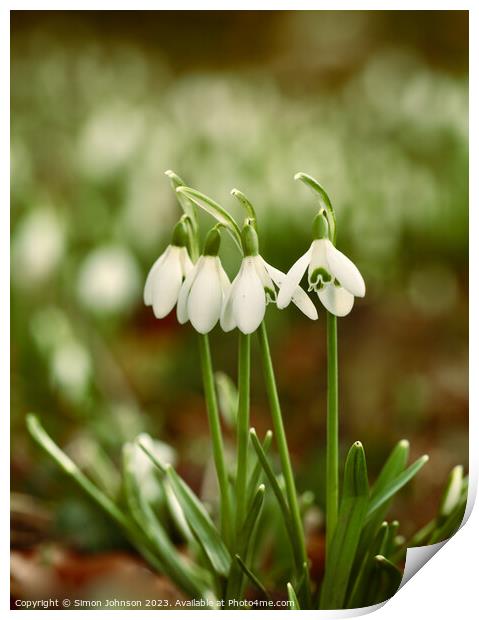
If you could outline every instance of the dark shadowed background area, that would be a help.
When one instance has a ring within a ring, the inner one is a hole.
[[[393,506],[406,536],[433,516],[441,488],[452,465],[467,464],[468,349],[467,248],[468,206],[468,12],[15,12],[11,13],[12,69],[12,445],[13,533],[15,581],[19,596],[32,580],[36,566],[26,560],[40,542],[46,558],[66,548],[87,551],[113,550],[126,547],[121,537],[35,447],[25,432],[25,413],[35,411],[58,442],[89,472],[114,489],[121,444],[145,430],[176,448],[181,473],[197,490],[211,455],[194,333],[171,316],[158,322],[142,302],[142,287],[149,267],[166,246],[180,210],[163,172],[169,168],[240,215],[228,191],[236,186],[246,193],[258,210],[262,254],[283,271],[308,247],[315,204],[311,193],[292,177],[299,170],[315,175],[328,190],[338,213],[338,246],[357,263],[367,282],[367,297],[340,323],[340,399],[342,451],[359,438],[365,445],[371,481],[394,444],[403,437],[410,439],[412,459],[427,452],[431,460]],[[313,324],[293,308],[280,312],[270,306],[267,316],[288,434],[300,490],[313,489],[319,503],[323,502],[325,425],[325,316]],[[236,337],[216,330],[211,334],[215,366],[235,378]],[[263,432],[271,426],[257,355],[253,359],[252,423]],[[239,259],[226,240],[221,253],[230,276],[235,274]]]

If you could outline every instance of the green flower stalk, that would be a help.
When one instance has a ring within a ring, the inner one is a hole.
[[[250,406],[250,361],[251,339],[249,334],[244,334],[240,333],[239,338],[238,361],[238,390],[239,396],[237,420],[237,459],[236,482],[236,532],[238,538],[244,523],[246,510],[247,494],[248,457]]]
[[[320,198],[322,206],[313,221],[313,240],[307,252],[296,261],[287,274],[279,292],[277,306],[284,309],[289,303],[304,274],[308,273],[309,290],[317,293],[319,299],[327,311],[327,381],[326,468],[326,550],[330,549],[338,517],[339,487],[339,449],[338,364],[337,317],[347,315],[352,309],[355,296],[361,297],[365,296],[365,283],[359,271],[352,261],[335,247],[336,237],[336,218],[329,196],[319,183],[310,177],[301,173],[295,177],[308,184]]]

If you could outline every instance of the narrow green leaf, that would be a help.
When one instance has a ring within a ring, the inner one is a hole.
[[[345,466],[343,489],[338,516],[338,520],[329,551],[327,552],[325,573],[321,595],[321,609],[339,609],[343,607],[349,579],[368,505],[369,493],[366,460],[363,445],[359,442],[355,442],[348,453]]]
[[[442,496],[440,501],[439,512],[439,518],[446,518],[449,516],[460,501],[462,493],[463,473],[463,467],[460,465],[454,467],[450,473]]]
[[[409,442],[406,440],[401,440],[396,444],[382,468],[375,482],[371,487],[370,498],[370,502],[374,498],[380,497],[391,482],[396,479],[406,467],[409,454]],[[380,508],[378,508],[365,525],[362,532],[352,572],[353,575],[357,574],[362,563],[371,546],[376,535],[382,523],[385,519],[393,499],[392,496],[389,500],[384,502]]]
[[[169,539],[168,535],[158,520],[152,508],[141,491],[141,483],[138,479],[134,461],[134,450],[141,449],[135,444],[126,443],[123,447],[123,476],[125,495],[132,516],[146,535],[164,567],[164,571],[184,592],[193,597],[203,597],[207,589],[211,586],[205,578],[201,578],[199,569],[185,562]]]
[[[288,599],[291,604],[288,609],[291,610],[301,610],[301,608],[297,597],[294,589],[291,583],[289,581],[287,584]]]
[[[396,444],[382,468],[375,482],[371,487],[371,499],[382,494],[384,490],[406,467],[409,455],[409,441],[404,439]]]
[[[295,590],[297,593],[297,598],[306,609],[312,608],[312,600],[311,587],[309,567],[309,562],[304,562],[302,565],[302,569],[301,576],[299,580],[295,585]]]
[[[62,451],[46,432],[37,417],[32,414],[28,414],[26,418],[26,423],[28,430],[33,438],[43,450],[45,450],[67,475],[74,479],[79,486],[118,523],[124,527],[128,527],[128,519],[115,503],[85,476],[74,462],[70,458],[67,454]]]
[[[206,195],[190,187],[181,186],[176,188],[177,193],[184,195],[195,203],[199,207],[203,209],[216,219],[220,223],[225,226],[238,246],[242,253],[241,232],[236,222],[230,214],[220,205],[215,201]]]
[[[407,547],[414,547],[421,546],[425,545],[430,537],[437,526],[437,521],[435,517],[411,537],[407,544]]]
[[[132,520],[118,508],[114,502],[99,489],[82,473],[74,462],[56,445],[43,428],[37,417],[32,414],[28,414],[26,420],[27,427],[31,435],[41,448],[46,451],[62,470],[76,482],[84,492],[104,510],[115,522],[123,528],[128,538],[152,567],[160,573],[164,572],[164,566],[150,549],[149,543],[144,534]]]
[[[462,466],[456,466],[450,473],[447,483],[441,498],[437,515],[417,532],[393,554],[393,559],[398,562],[404,554],[407,548],[416,547],[434,543],[449,538],[458,528],[462,520],[467,498],[467,487],[468,477],[463,475]]]
[[[238,539],[238,546],[240,550],[240,555],[245,558],[247,557],[254,529],[260,516],[261,510],[263,505],[265,492],[265,487],[262,483],[258,488],[255,494],[251,507],[248,512]]]
[[[348,608],[357,608],[368,605],[368,591],[375,565],[375,556],[380,554],[386,543],[388,535],[388,524],[385,520],[381,525],[368,551],[364,556],[360,567],[355,577],[354,584],[350,595],[348,599]]]
[[[454,535],[459,528],[462,522],[466,508],[467,498],[464,498],[462,502],[458,503],[441,526],[437,527],[429,539],[428,544],[433,544],[447,539]]]
[[[270,601],[273,600],[260,580],[246,564],[242,559],[239,554],[235,554],[235,558],[240,568],[255,587],[262,593],[266,600]]]
[[[140,441],[139,445],[167,478],[183,511],[187,521],[198,542],[204,551],[215,571],[220,575],[226,577],[231,564],[231,557],[219,533],[203,505],[190,488],[178,475],[171,465],[163,465],[145,443]]]
[[[225,576],[228,574],[231,563],[231,557],[218,531],[211,520],[203,505],[190,488],[178,475],[171,465],[166,468],[167,477],[178,500],[185,514],[187,520],[199,543],[203,548],[213,567],[220,575]]]
[[[403,576],[399,568],[382,555],[377,555],[375,558],[376,569],[372,578],[373,583],[375,583],[376,591],[375,595],[369,604],[376,604],[388,600],[396,593],[400,585]]]
[[[371,518],[375,511],[391,498],[416,475],[419,471],[430,458],[425,454],[416,461],[404,471],[382,488],[380,492],[374,495],[369,502],[367,516],[367,520]]]
[[[248,512],[238,537],[237,544],[240,556],[248,558],[252,542],[255,529],[259,519],[264,500],[265,489],[265,485],[260,485],[255,494],[251,507]],[[243,593],[243,576],[239,567],[236,563],[232,563],[229,574],[226,595],[228,599],[241,598]]]
[[[299,550],[296,548],[290,512],[283,492],[280,487],[276,477],[274,473],[258,438],[255,429],[251,427],[250,432],[250,437],[258,458],[261,464],[269,482],[272,490],[278,502],[291,545],[293,550],[293,554],[298,562],[300,557]]]
[[[238,391],[235,384],[231,378],[221,371],[217,371],[214,376],[215,378],[215,383],[218,396],[218,403],[221,415],[226,424],[231,428],[235,428],[236,424],[236,419],[238,408]]]
[[[247,494],[248,498],[247,502],[248,506],[250,506],[255,494],[258,483],[260,479],[263,468],[261,462],[256,455],[256,463],[250,475],[248,483],[248,489]],[[267,455],[270,448],[272,442],[273,434],[271,430],[268,430],[265,435],[262,446],[264,454]]]
[[[196,539],[189,526],[182,509],[171,487],[163,477],[160,482],[164,491],[168,511],[178,531],[186,541],[195,548],[197,548],[197,544]]]

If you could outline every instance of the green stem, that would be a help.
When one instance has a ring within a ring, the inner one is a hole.
[[[338,515],[339,481],[338,430],[338,359],[337,336],[337,317],[327,311],[327,434],[326,457],[326,553],[330,547],[337,521]]]
[[[269,399],[274,429],[274,434],[276,438],[285,484],[285,489],[291,514],[293,529],[296,541],[295,545],[298,551],[300,562],[296,561],[298,575],[301,575],[303,563],[308,561],[305,544],[303,527],[300,512],[295,483],[283,421],[270,351],[265,323],[263,322],[260,328],[259,333],[262,361],[268,398]]]
[[[227,470],[224,455],[224,448],[217,401],[215,389],[214,377],[208,336],[199,334],[199,343],[203,380],[208,418],[212,440],[213,453],[220,492],[221,524],[222,533],[228,546],[232,543],[232,534],[231,530],[232,518],[232,511]]]
[[[246,511],[247,495],[247,478],[249,430],[250,386],[250,335],[245,335],[240,332],[239,339],[238,368],[238,390],[239,394],[237,424],[237,464],[236,487],[236,527],[237,537],[241,533]]]

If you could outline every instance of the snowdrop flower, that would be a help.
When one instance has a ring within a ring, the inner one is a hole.
[[[188,235],[185,221],[181,219],[175,227],[171,243],[153,265],[147,277],[144,289],[144,303],[148,306],[152,306],[156,318],[163,318],[169,314],[176,304],[184,278],[189,274],[193,267],[186,247]]]
[[[284,273],[268,264],[258,253],[258,240],[256,232],[252,226],[248,224],[243,228],[243,242],[245,253],[240,269],[225,298],[220,320],[220,325],[224,331],[229,331],[237,327],[245,334],[250,334],[258,328],[264,317],[267,303],[276,301],[276,291],[275,286],[280,287],[286,277]],[[297,285],[292,292],[292,300],[304,314],[313,320],[317,319],[318,315],[315,307],[305,292]]]
[[[328,236],[328,224],[323,214],[319,213],[314,220],[313,229],[315,238],[307,252],[295,262],[287,274],[279,292],[277,304],[279,308],[284,308],[289,304],[296,289],[307,269],[308,271],[309,290],[316,291],[320,300],[327,310],[337,316],[346,316],[351,310],[354,303],[354,297],[363,297],[365,293],[365,283],[359,271],[352,261],[334,247]]]
[[[230,287],[230,281],[222,266],[218,253],[220,242],[220,234],[216,226],[208,233],[203,254],[184,281],[178,298],[177,311],[177,319],[182,325],[189,320],[193,326],[199,333],[206,334],[211,331],[219,320],[224,299]]]

